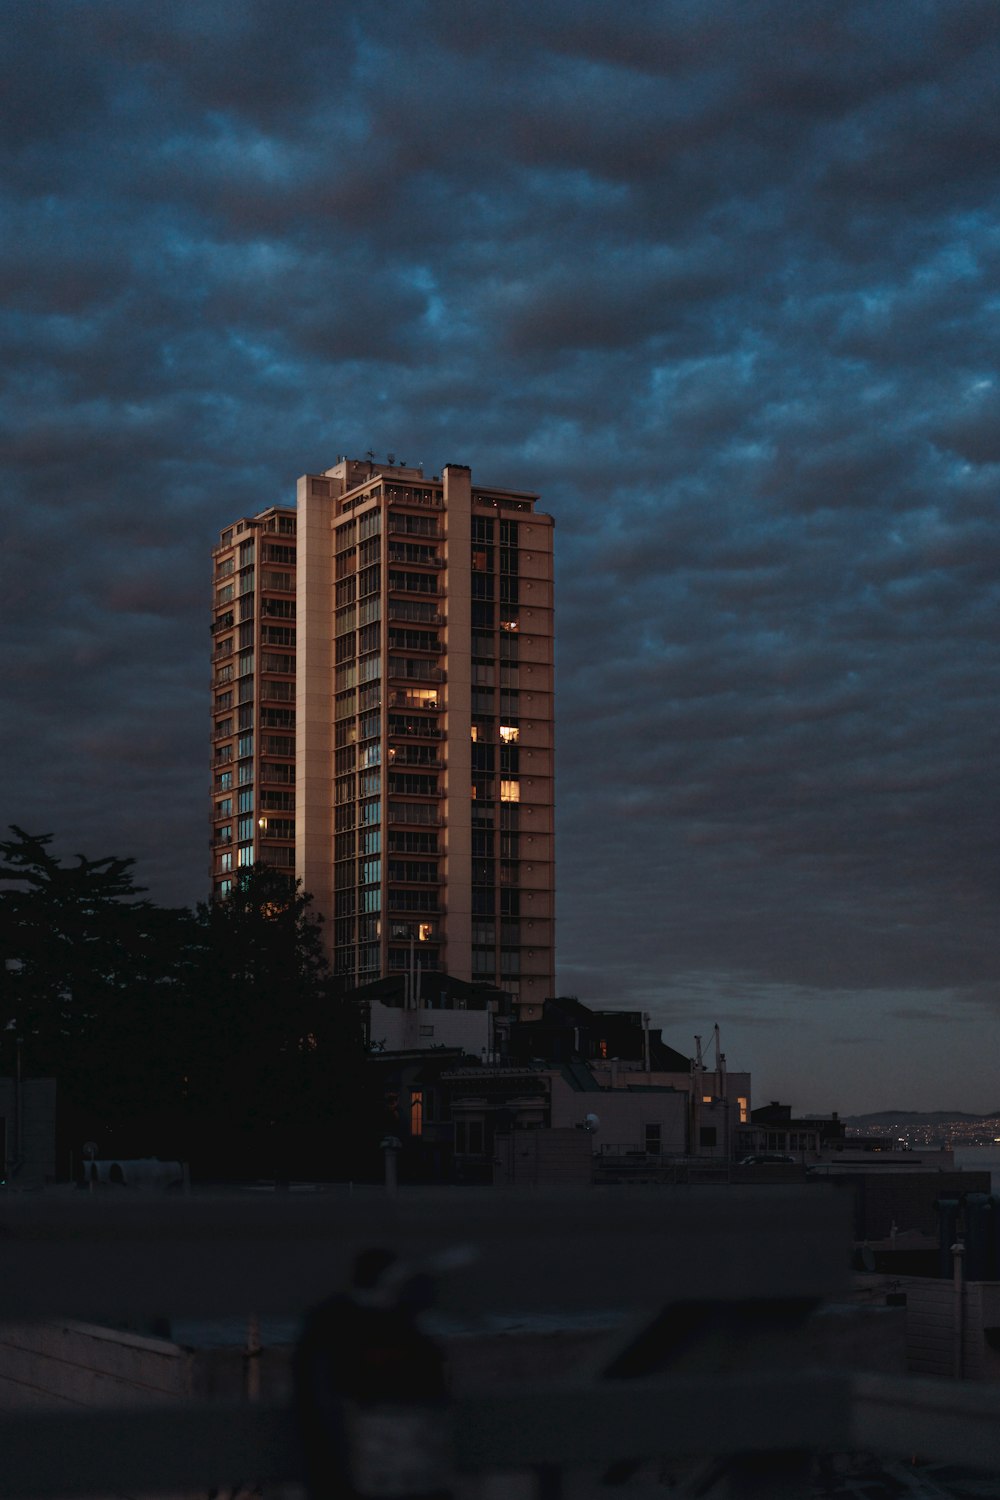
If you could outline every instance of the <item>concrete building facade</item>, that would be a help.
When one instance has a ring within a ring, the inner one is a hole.
[[[474,483],[468,467],[448,464],[440,477],[371,459],[341,459],[330,470],[299,480],[296,511],[276,508],[226,529],[215,554],[213,886],[222,895],[240,866],[262,860],[295,872],[325,918],[335,970],[355,986],[395,973],[436,972],[499,986],[520,1004],[537,1005],[554,989],[554,795],[552,518],[536,509],[537,495]]]
[[[212,759],[211,856],[212,894],[223,897],[231,888],[241,868],[267,862],[294,880],[295,846],[296,516],[292,508],[273,507],[255,516],[240,519],[223,530],[213,556],[212,663]]]

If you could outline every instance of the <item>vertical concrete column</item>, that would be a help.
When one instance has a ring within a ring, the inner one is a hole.
[[[315,483],[310,475],[298,480],[297,561],[296,755],[296,876],[315,899],[315,909],[324,917],[326,950],[332,948],[333,888],[333,622],[334,604],[332,523],[339,486],[337,480],[323,479]]]
[[[446,950],[443,956],[444,966],[453,977],[468,981],[472,979],[471,696],[471,471],[464,465],[447,465],[443,471],[447,605],[446,646],[445,789],[444,869],[446,882]]]
[[[380,736],[381,792],[380,796],[381,872],[379,929],[379,976],[389,975],[388,957],[390,914],[388,905],[389,799],[388,795],[390,763],[388,726],[390,689],[388,665],[389,657],[389,555],[391,510],[383,487],[383,494],[378,503],[381,514],[381,527],[379,553],[380,565]]]
[[[520,609],[519,616],[520,755],[521,961],[519,1013],[533,1018],[544,999],[555,993],[554,730],[553,552],[553,522],[545,513],[535,512],[519,526]]]

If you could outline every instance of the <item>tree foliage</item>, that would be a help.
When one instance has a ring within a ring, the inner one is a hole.
[[[51,835],[31,835],[15,825],[0,846],[0,954],[3,958],[0,1004],[0,1071],[11,1071],[14,1039],[19,1037],[26,1071],[55,1075],[78,1139],[93,1137],[108,1153],[179,1155],[229,1176],[244,1170],[265,1174],[337,1165],[359,1119],[363,1045],[359,1018],[331,977],[310,898],[264,865],[246,871],[230,895],[190,911],[158,908],[132,880],[133,860],[110,857],[64,864],[50,853]]]

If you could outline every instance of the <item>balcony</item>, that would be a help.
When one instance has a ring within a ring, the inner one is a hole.
[[[429,721],[414,720],[403,725],[394,724],[390,721],[388,733],[391,741],[400,738],[441,739],[444,731]]]
[[[436,713],[444,709],[444,694],[428,692],[426,696],[416,693],[396,690],[388,695],[388,707],[393,708],[411,710],[423,710]]]
[[[390,599],[388,609],[388,620],[409,622],[431,626],[439,626],[445,623],[445,616],[434,609],[425,614],[419,605],[410,601]]]
[[[419,642],[413,639],[411,634],[409,639],[402,640],[394,637],[394,632],[390,629],[388,644],[389,650],[410,652],[419,651],[434,655],[442,654],[445,648],[442,642],[430,634]]]
[[[388,675],[391,679],[412,682],[444,682],[446,674],[443,669],[422,658],[412,659],[390,657],[388,663]]]
[[[442,769],[446,763],[444,757],[438,755],[420,756],[416,755],[411,747],[393,748],[389,749],[388,764],[391,768]]]
[[[443,826],[444,818],[433,803],[422,804],[396,805],[390,804],[387,821],[391,825],[438,827]]]
[[[436,554],[420,555],[407,555],[417,550],[415,545],[389,544],[388,551],[388,562],[402,565],[440,569],[445,568],[445,560]]]

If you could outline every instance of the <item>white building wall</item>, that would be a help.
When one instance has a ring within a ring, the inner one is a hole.
[[[478,1057],[488,1054],[492,1044],[491,1029],[492,1016],[488,1010],[462,1010],[390,1007],[376,1001],[371,1003],[369,1036],[372,1044],[390,1051],[440,1047],[462,1047],[466,1053]]]
[[[581,1126],[589,1113],[596,1114],[600,1123],[593,1137],[594,1149],[644,1149],[646,1124],[660,1124],[661,1150],[663,1154],[683,1154],[686,1148],[686,1127],[688,1100],[687,1093],[618,1090],[574,1091],[559,1072],[551,1075],[551,1123],[554,1128]]]

